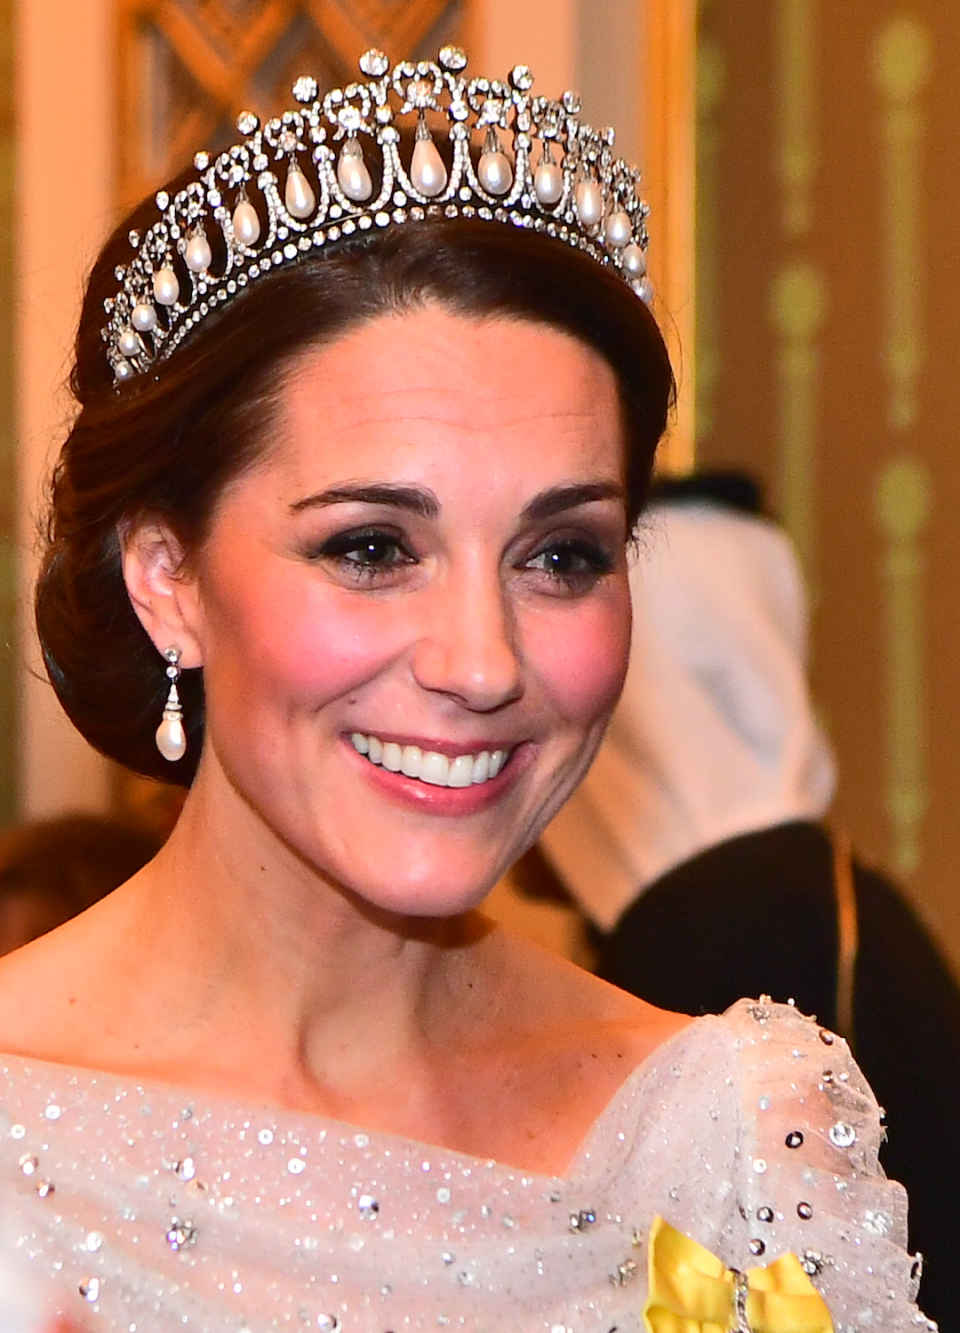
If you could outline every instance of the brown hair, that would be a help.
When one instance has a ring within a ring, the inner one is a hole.
[[[185,758],[173,764],[160,758],[153,741],[167,688],[162,661],[131,607],[122,576],[118,526],[148,514],[165,520],[188,553],[201,543],[221,489],[254,461],[268,436],[277,385],[287,364],[299,351],[384,313],[401,312],[432,301],[464,315],[518,317],[567,331],[600,353],[616,372],[625,427],[627,476],[632,522],[645,501],[655,453],[673,393],[673,379],[662,339],[649,311],[622,280],[564,243],[500,223],[438,220],[397,226],[322,255],[312,253],[262,279],[205,321],[157,370],[115,387],[100,334],[105,300],[116,291],[115,266],[129,257],[128,233],[156,216],[150,200],[125,220],[105,246],[91,274],[82,311],[71,384],[80,409],[53,473],[44,558],[36,592],[37,625],[49,676],[68,716],[95,748],[137,772],[189,786],[195,772],[204,733],[202,671],[185,671],[180,683],[189,745]]]

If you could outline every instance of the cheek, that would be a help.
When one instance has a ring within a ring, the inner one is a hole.
[[[615,705],[623,685],[630,646],[630,601],[626,578],[605,588],[602,596],[586,599],[576,607],[568,607],[564,616],[540,618],[528,637],[526,655],[558,713],[568,722],[585,730],[605,721]]]
[[[286,710],[302,705],[312,710],[346,694],[372,677],[402,648],[402,618],[392,614],[390,607],[320,582],[314,572],[295,567],[274,578],[265,577],[262,567],[256,577],[219,582],[217,599],[207,604],[207,632],[204,653],[209,699],[243,697],[245,707]]]

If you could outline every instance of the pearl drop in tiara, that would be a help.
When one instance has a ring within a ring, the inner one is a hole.
[[[463,76],[467,58],[459,47],[443,46],[436,63],[403,61],[392,67],[382,51],[368,50],[358,62],[368,81],[334,89],[320,97],[315,79],[301,76],[292,87],[298,106],[261,125],[256,115],[243,111],[236,123],[243,140],[215,156],[201,151],[193,161],[199,176],[171,197],[165,190],[155,196],[160,218],[143,232],[129,232],[132,260],[115,268],[119,291],[104,303],[108,321],[102,333],[117,384],[127,381],[165,359],[206,316],[274,269],[362,234],[432,218],[475,218],[533,229],[576,247],[623,278],[645,302],[653,295],[646,270],[648,208],[639,194],[640,172],[613,154],[614,130],[595,130],[579,121],[580,99],[569,91],[558,101],[532,95],[533,76],[525,65],[515,66],[506,82]],[[434,126],[444,124],[450,150],[444,159],[433,140]],[[415,129],[409,164],[401,156],[401,128]],[[215,259],[210,235],[223,237]]]

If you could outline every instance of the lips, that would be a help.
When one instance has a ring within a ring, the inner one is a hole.
[[[422,749],[415,745],[401,745],[397,742],[383,741],[376,736],[354,732],[350,738],[355,750],[373,764],[434,786],[453,788],[465,788],[480,785],[496,777],[509,757],[510,752],[506,749],[484,750],[474,753],[465,753],[451,757],[436,751]]]

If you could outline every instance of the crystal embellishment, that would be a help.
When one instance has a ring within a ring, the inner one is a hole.
[[[446,69],[457,72],[462,71],[468,63],[466,54],[461,47],[449,44],[441,47],[438,55],[439,63]]]
[[[192,1181],[196,1175],[196,1169],[194,1159],[188,1155],[183,1160],[176,1162],[173,1169],[176,1176],[181,1180],[187,1182]]]
[[[570,1215],[569,1222],[569,1230],[574,1233],[582,1233],[589,1229],[596,1221],[596,1212],[592,1209],[585,1209]]]
[[[196,1242],[199,1232],[192,1222],[173,1217],[166,1233],[166,1240],[172,1250],[179,1251],[192,1247]]]
[[[512,69],[510,76],[510,81],[513,87],[524,92],[528,91],[532,86],[534,81],[533,76],[528,66],[519,64]]]
[[[838,1121],[829,1129],[829,1138],[834,1145],[841,1148],[849,1148],[856,1142],[857,1136],[855,1128],[847,1122]]]
[[[386,55],[378,49],[372,47],[360,56],[359,65],[361,72],[372,78],[379,78],[386,74],[389,68],[389,61]]]
[[[297,78],[293,85],[292,92],[295,99],[302,104],[306,104],[316,99],[318,92],[318,85],[315,78],[305,75]]]

